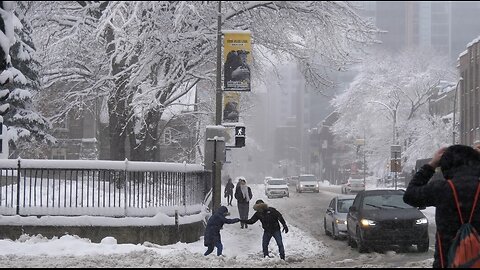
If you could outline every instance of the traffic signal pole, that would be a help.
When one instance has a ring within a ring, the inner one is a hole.
[[[222,65],[221,60],[222,53],[221,48],[222,44],[221,21],[221,1],[218,1],[218,7],[217,30],[217,60],[216,75],[216,107],[215,124],[218,126],[222,124],[222,100],[223,102],[221,79]],[[214,179],[212,188],[214,192],[213,192],[212,196],[213,210],[219,209],[221,202],[221,166],[219,166],[219,161],[215,159],[217,159],[217,155],[215,155],[214,162],[215,163],[214,170]]]

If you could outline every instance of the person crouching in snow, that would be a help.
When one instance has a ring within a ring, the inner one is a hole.
[[[261,200],[257,200],[253,208],[256,212],[250,219],[243,221],[247,224],[253,224],[260,219],[264,232],[262,242],[262,246],[264,257],[269,257],[268,246],[270,241],[272,237],[275,239],[278,246],[281,259],[285,260],[285,254],[279,222],[283,225],[283,232],[288,233],[288,228],[284,219],[281,213],[274,208],[270,207]]]
[[[236,223],[240,221],[239,218],[229,219],[225,217],[229,214],[227,207],[221,205],[208,220],[207,225],[205,229],[204,240],[204,245],[208,248],[204,255],[206,256],[213,252],[215,246],[217,249],[217,254],[218,256],[222,255],[223,247],[223,243],[222,245],[220,231],[225,223],[230,224]]]

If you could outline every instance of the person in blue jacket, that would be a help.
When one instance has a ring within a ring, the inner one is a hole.
[[[206,226],[205,230],[204,241],[204,245],[208,248],[204,255],[206,256],[213,252],[214,248],[216,247],[218,256],[222,255],[223,245],[221,239],[220,231],[225,223],[230,224],[236,223],[240,221],[239,218],[229,219],[225,217],[229,214],[226,206],[220,206],[209,219]]]

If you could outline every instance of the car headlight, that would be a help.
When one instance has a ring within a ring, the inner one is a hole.
[[[371,220],[365,219],[361,219],[361,221],[360,222],[363,227],[375,226],[376,224],[376,222]]]
[[[336,219],[336,223],[342,225],[342,224],[346,224],[347,223],[346,220]]]
[[[423,225],[428,224],[428,222],[427,218],[421,218],[416,220],[416,225]]]

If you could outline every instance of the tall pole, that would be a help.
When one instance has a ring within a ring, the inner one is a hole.
[[[393,109],[393,139],[392,144],[394,145],[396,144],[395,140],[396,142],[396,109]]]
[[[221,1],[218,1],[218,15],[217,38],[217,66],[216,71],[217,69],[216,78],[216,118],[215,124],[217,125],[221,125],[222,117],[222,87],[221,82],[222,62],[221,64],[222,58],[221,60],[222,53],[221,48],[222,44],[221,21],[222,20],[221,15]]]
[[[363,152],[363,173],[364,183],[364,187],[366,187],[366,156],[365,152],[366,148],[365,128],[364,131],[364,135],[363,133],[364,137]]]
[[[216,108],[215,123],[217,126],[222,124],[222,96],[221,73],[222,66],[221,51],[222,42],[221,23],[221,1],[218,1],[218,14],[217,37],[217,62],[216,85]],[[214,184],[212,188],[214,192],[213,193],[213,211],[219,208],[221,204],[221,166],[216,159],[216,147],[215,148],[215,155],[214,162],[215,166],[214,171]],[[216,141],[214,145],[216,146]]]
[[[455,144],[456,142],[456,134],[455,130],[456,122],[456,113],[457,95],[459,83],[464,79],[461,77],[460,76],[459,80],[456,85],[455,90],[454,97],[453,112],[452,129],[452,144]]]

